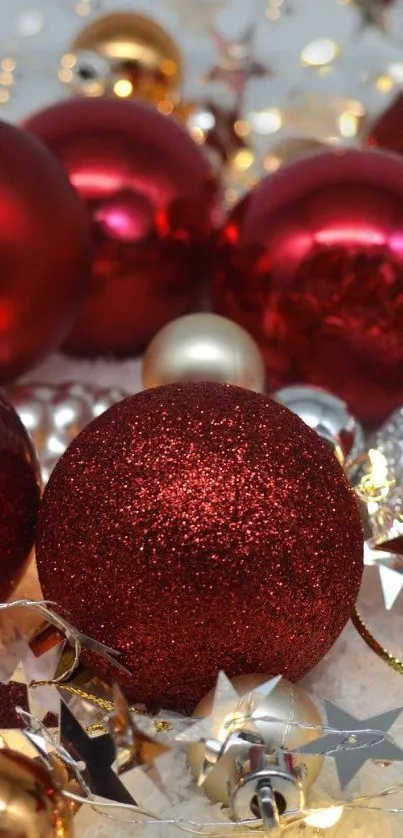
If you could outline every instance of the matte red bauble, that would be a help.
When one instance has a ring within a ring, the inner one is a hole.
[[[39,466],[28,435],[15,410],[0,395],[0,600],[6,599],[17,581],[33,544],[39,501]]]
[[[403,402],[403,162],[395,156],[379,151],[339,150],[305,157],[283,168],[262,183],[238,205],[229,219],[219,247],[213,293],[217,311],[235,320],[252,334],[264,355],[270,386],[273,391],[287,384],[304,382],[329,389],[347,402],[359,418],[369,423],[382,419]]]
[[[85,200],[91,219],[95,251],[92,276],[85,307],[66,345],[73,353],[87,355],[111,353],[123,355],[142,349],[162,326],[190,309],[198,293],[201,278],[206,272],[215,227],[223,220],[217,185],[206,158],[182,128],[156,111],[132,102],[106,98],[67,101],[50,107],[29,119],[25,127],[40,138],[56,156],[67,172],[71,182]]]
[[[63,341],[71,328],[83,298],[90,261],[89,225],[83,205],[69,183],[64,171],[41,144],[12,125],[0,121],[0,383],[9,381],[33,366]]]
[[[359,587],[362,570],[362,534],[355,495],[330,448],[295,415],[267,397],[232,386],[202,383],[159,387],[128,398],[89,425],[71,445],[54,470],[44,496],[39,525],[37,557],[40,580],[45,597],[57,601],[81,630],[119,650],[133,676],[126,678],[106,664],[102,672],[110,682],[116,676],[130,697],[153,706],[186,708],[198,701],[214,682],[219,669],[234,674],[271,671],[295,681],[316,664],[329,649],[350,616]]]

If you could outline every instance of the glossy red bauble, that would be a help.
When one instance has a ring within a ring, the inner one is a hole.
[[[229,219],[219,247],[213,292],[216,311],[235,320],[253,335],[264,355],[270,386],[273,391],[287,384],[304,382],[329,389],[347,402],[359,418],[369,423],[382,419],[403,402],[403,162],[393,155],[378,151],[339,150],[309,156],[292,163],[264,181],[236,207]]]
[[[39,479],[39,466],[28,435],[22,423],[13,408],[0,395],[0,600],[7,598],[18,580],[33,543],[40,496]]]
[[[94,248],[93,272],[85,307],[66,345],[74,353],[88,355],[111,353],[121,355],[141,350],[159,329],[172,319],[187,312],[195,300],[209,261],[213,235],[222,218],[217,184],[206,158],[182,128],[153,109],[131,102],[108,98],[67,101],[50,107],[27,120],[25,127],[44,142],[64,167],[73,185],[86,202],[92,225]]]
[[[83,298],[90,260],[89,227],[84,207],[58,163],[41,144],[12,125],[0,121],[0,383],[8,382],[34,365],[63,341],[71,328]]]
[[[216,384],[169,385],[145,391],[118,404],[88,426],[71,445],[54,470],[44,496],[38,531],[37,554],[39,577],[45,597],[57,602],[83,632],[118,649],[133,675],[129,678],[106,663],[99,668],[109,682],[116,677],[130,697],[151,706],[182,708],[193,706],[213,684],[219,669],[230,675],[252,672],[277,672],[292,680],[300,678],[326,653],[348,620],[358,592],[362,570],[362,535],[356,499],[343,471],[329,447],[295,415],[267,397],[235,387]]]

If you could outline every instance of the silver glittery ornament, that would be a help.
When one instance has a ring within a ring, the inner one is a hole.
[[[283,388],[274,394],[274,398],[300,417],[304,422],[335,448],[336,455],[342,464],[354,458],[365,449],[365,442],[363,429],[345,402],[337,397],[319,388],[304,385]]]
[[[118,388],[109,389],[94,387],[88,384],[76,383],[65,383],[58,385],[38,383],[23,385],[15,385],[4,391],[9,402],[13,405],[31,436],[38,453],[41,467],[43,483],[46,484],[55,465],[70,443],[86,425],[114,404],[129,395]]]

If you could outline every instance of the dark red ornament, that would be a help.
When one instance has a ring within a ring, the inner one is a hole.
[[[0,383],[9,381],[33,366],[63,341],[71,328],[83,298],[90,260],[90,244],[88,223],[83,205],[70,185],[64,172],[57,162],[41,144],[11,124],[0,122],[0,203],[1,213],[0,236]]]
[[[0,395],[0,599],[5,600],[9,596],[21,573],[33,544],[40,495],[39,480],[39,466],[27,432],[14,409]]]
[[[403,156],[403,94],[399,94],[392,102],[390,106],[384,111],[371,127],[366,142],[370,147],[385,149]]]
[[[110,681],[117,678],[131,698],[155,706],[182,708],[192,706],[212,686],[220,669],[231,675],[250,672],[278,672],[292,680],[299,679],[324,656],[350,617],[361,579],[363,543],[357,502],[343,471],[329,447],[295,415],[267,397],[235,387],[216,384],[186,384],[151,389],[127,399],[105,413],[78,436],[56,466],[44,495],[38,530],[37,557],[40,581],[44,594],[69,612],[72,621],[84,632],[123,652],[122,660],[133,673],[129,679],[97,658],[91,662]]]
[[[91,219],[95,251],[92,276],[85,307],[66,345],[71,352],[84,355],[112,353],[122,355],[141,350],[161,327],[174,318],[188,312],[195,300],[210,259],[214,232],[223,219],[217,183],[205,157],[182,128],[153,109],[131,102],[108,98],[67,101],[50,107],[29,119],[25,127],[40,138],[56,156],[67,172],[72,183],[86,202]]]
[[[216,310],[245,327],[257,341],[264,356],[272,391],[288,384],[304,382],[329,389],[347,402],[355,414],[365,422],[372,423],[385,417],[403,402],[403,162],[393,155],[378,151],[338,150],[309,156],[290,164],[265,180],[236,207],[229,219],[219,246],[213,292]]]

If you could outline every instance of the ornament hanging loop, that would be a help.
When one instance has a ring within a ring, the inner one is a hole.
[[[236,759],[236,776],[230,783],[230,804],[234,820],[244,822],[250,829],[263,828],[270,838],[279,838],[282,831],[280,817],[285,814],[290,815],[304,810],[305,800],[301,783],[292,770],[283,761],[280,754],[274,754],[263,745],[253,745]]]

